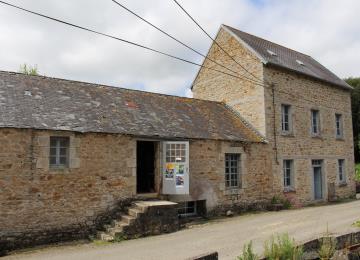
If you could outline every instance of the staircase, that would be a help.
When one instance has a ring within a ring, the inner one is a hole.
[[[97,235],[98,239],[106,241],[115,241],[119,239],[128,239],[142,236],[173,232],[178,230],[179,226],[177,211],[177,203],[166,201],[157,200],[157,201],[134,201],[128,209],[127,207],[126,213],[118,213],[115,219],[114,219],[108,224],[103,225],[103,231],[98,231]]]

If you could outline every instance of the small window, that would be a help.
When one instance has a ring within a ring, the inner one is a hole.
[[[240,176],[240,154],[232,154],[228,153],[230,154],[225,154],[225,184],[226,188],[234,188],[241,187]]]
[[[68,166],[69,158],[69,137],[50,137],[50,148],[49,161],[50,167],[57,168],[63,168]]]
[[[285,104],[281,105],[281,113],[282,131],[284,133],[290,133],[291,131],[291,106],[289,105],[283,105]]]
[[[345,166],[345,160],[343,159],[339,159],[338,162],[338,169],[339,183],[346,183]]]
[[[182,217],[188,217],[197,215],[197,209],[196,211],[197,205],[196,201],[185,201],[187,202],[182,202],[178,203],[179,207],[178,208],[178,215]]]
[[[343,138],[343,126],[342,115],[340,114],[335,114],[335,119],[336,123],[335,121],[336,131],[336,137],[339,138]]]
[[[311,110],[311,129],[312,135],[320,135],[320,121],[319,110]]]
[[[293,182],[293,160],[284,160],[283,163],[283,168],[284,188],[292,188],[294,187]]]

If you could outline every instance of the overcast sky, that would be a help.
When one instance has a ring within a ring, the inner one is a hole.
[[[163,93],[181,95],[190,95],[189,88],[197,72],[197,67],[174,60],[113,40],[82,31],[16,10],[0,4],[0,70],[18,71],[20,63],[36,64],[43,75],[131,88]],[[360,76],[360,0],[354,0],[237,0],[178,0],[213,37],[221,24],[226,24],[310,55],[341,77]],[[133,41],[197,62],[202,62],[202,57],[187,50],[117,6],[110,0],[4,0],[14,4],[61,19]],[[181,11],[172,0],[117,0],[178,38],[206,54],[211,42]]]

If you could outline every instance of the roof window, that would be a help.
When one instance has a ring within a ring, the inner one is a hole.
[[[296,60],[296,61],[299,65],[304,66],[305,64],[300,60]]]
[[[274,52],[268,49],[267,48],[267,52],[272,56],[276,56],[278,55]]]

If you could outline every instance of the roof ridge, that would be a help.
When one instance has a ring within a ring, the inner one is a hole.
[[[289,50],[303,55],[309,57],[313,57],[309,55],[299,51],[293,49],[280,44],[266,39],[252,34],[246,32],[238,29],[231,26],[230,26],[223,24],[223,26],[225,26],[231,29],[233,29],[245,34],[249,35],[249,36],[257,38],[263,41],[264,41],[274,44],[278,46]]]
[[[25,77],[44,78],[59,81],[63,81],[71,83],[78,83],[88,85],[91,87],[106,87],[119,90],[128,91],[140,92],[153,95],[163,96],[170,97],[179,98],[187,100],[191,100],[207,102],[216,103],[223,103],[220,101],[215,101],[188,97],[175,95],[160,93],[152,92],[143,90],[133,89],[123,87],[119,87],[115,86],[102,84],[98,83],[93,83],[84,81],[67,79],[54,77],[51,77],[43,75],[30,75],[18,72],[10,71],[0,70],[0,74],[4,73],[12,75],[17,75]]]

